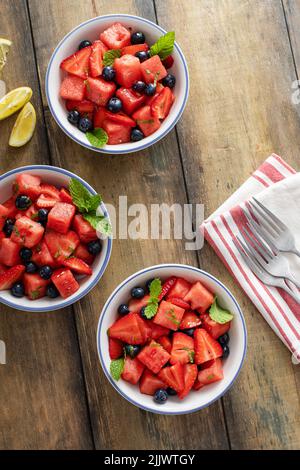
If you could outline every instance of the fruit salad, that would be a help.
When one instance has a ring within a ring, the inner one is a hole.
[[[233,316],[230,312],[221,308],[216,297],[199,281],[191,283],[185,279],[173,276],[162,283],[160,279],[149,280],[146,286],[136,286],[131,291],[131,298],[127,304],[121,304],[118,308],[119,317],[108,330],[109,350],[111,361],[110,371],[114,380],[121,379],[138,386],[141,393],[153,396],[155,403],[164,404],[172,394],[183,400],[191,391],[198,391],[208,385],[223,379],[223,362],[229,355],[229,332]]]
[[[109,224],[105,217],[96,215],[96,210],[102,199],[99,195],[92,195],[77,179],[71,179],[68,188],[54,186],[43,181],[39,176],[23,173],[19,173],[13,184],[11,197],[0,205],[0,291],[9,290],[14,297],[20,298],[26,295],[31,300],[36,300],[48,295],[51,300],[60,296],[64,299],[74,294],[80,288],[79,281],[83,276],[92,276],[94,259],[101,252],[101,242],[97,235],[98,227],[108,234]]]
[[[92,145],[100,148],[107,143],[113,145],[131,142],[136,142],[154,133],[160,127],[162,122],[168,115],[175,98],[172,91],[176,83],[176,77],[167,71],[173,64],[172,52],[175,38],[174,32],[170,32],[161,37],[155,44],[149,45],[143,31],[132,31],[120,23],[115,23],[99,34],[99,38],[93,42],[87,39],[83,39],[78,46],[78,50],[61,62],[60,67],[65,73],[60,88],[60,95],[65,101],[67,114],[66,119],[85,134]]]

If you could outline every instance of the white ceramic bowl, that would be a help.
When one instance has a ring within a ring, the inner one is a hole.
[[[25,297],[19,299],[12,296],[10,291],[0,291],[0,302],[16,309],[31,312],[44,312],[56,310],[63,308],[74,303],[83,297],[98,283],[104,272],[108,264],[112,248],[112,238],[102,239],[102,251],[96,258],[92,266],[93,272],[92,276],[86,276],[78,280],[81,288],[75,293],[66,299],[59,297],[56,299],[50,299],[46,297],[32,301]],[[18,173],[28,173],[40,176],[44,182],[55,185],[58,187],[63,186],[68,187],[69,179],[75,178],[81,182],[93,195],[97,192],[85,181],[76,175],[64,169],[45,165],[33,165],[18,168],[8,172],[0,176],[0,204],[8,199],[12,194],[12,185]],[[105,216],[109,217],[105,205],[102,203],[102,210]]]
[[[197,411],[209,405],[225,394],[235,381],[241,369],[246,354],[247,338],[246,326],[242,312],[236,300],[231,293],[218,279],[206,272],[192,266],[176,264],[162,264],[144,269],[130,276],[118,286],[108,299],[102,311],[99,321],[97,335],[97,344],[100,361],[107,378],[120,395],[131,403],[147,411],[162,414],[185,414]],[[217,296],[221,306],[231,311],[234,315],[230,332],[230,356],[223,362],[224,377],[222,381],[211,384],[198,391],[192,391],[183,401],[176,397],[169,397],[168,401],[162,405],[157,404],[153,401],[153,397],[139,393],[139,387],[122,380],[117,381],[113,380],[109,372],[110,364],[107,330],[118,317],[117,309],[120,304],[129,302],[131,288],[138,286],[142,286],[150,279],[158,277],[164,280],[173,275],[181,277],[191,282],[200,281]]]
[[[46,75],[46,94],[50,110],[57,123],[66,134],[76,142],[83,146],[96,152],[112,154],[120,154],[133,152],[142,150],[157,142],[167,134],[175,125],[179,119],[185,107],[187,101],[189,89],[189,78],[187,65],[183,53],[176,42],[173,53],[174,61],[174,65],[170,70],[176,77],[176,84],[174,91],[176,99],[167,118],[163,122],[160,128],[154,133],[141,141],[116,145],[107,145],[100,149],[93,147],[89,142],[84,134],[68,122],[64,100],[60,98],[59,93],[60,86],[62,79],[65,74],[60,68],[61,61],[76,51],[80,42],[84,39],[93,41],[99,38],[99,34],[115,22],[120,22],[126,26],[145,33],[147,42],[151,45],[166,31],[154,23],[143,18],[135,16],[122,14],[112,14],[93,18],[79,25],[65,36],[58,45],[54,51],[49,63]]]

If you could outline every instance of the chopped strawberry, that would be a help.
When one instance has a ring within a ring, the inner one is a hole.
[[[184,389],[184,368],[182,364],[178,363],[176,363],[176,364],[170,367],[166,367],[161,370],[158,374],[158,376],[164,383],[177,392],[182,392]]]
[[[62,188],[59,193],[59,197],[62,202],[67,202],[65,203],[73,204],[73,201],[71,196],[69,192],[69,191],[64,188]]]
[[[94,261],[95,257],[91,254],[89,252],[84,244],[80,243],[76,249],[74,253],[74,255],[78,258],[82,259],[83,261],[89,265],[93,265],[92,264]]]
[[[133,359],[128,356],[125,357],[123,373],[121,375],[122,379],[131,383],[134,385],[137,384],[145,368],[145,366],[136,358]]]
[[[23,279],[25,292],[29,299],[32,300],[36,300],[45,296],[47,287],[50,283],[52,281],[42,279],[39,274],[31,274],[25,273]]]
[[[14,190],[19,194],[25,195],[29,196],[32,200],[36,200],[37,198],[41,193],[40,185],[41,183],[41,178],[37,176],[28,174],[26,173],[21,173],[16,176],[16,180]]]
[[[140,392],[144,394],[150,395],[153,396],[155,392],[159,389],[164,389],[168,388],[164,381],[160,379],[149,370],[145,369],[139,383]]]
[[[101,78],[93,78],[89,77],[85,82],[86,86],[86,98],[94,103],[99,106],[106,106],[109,99],[113,96],[116,89],[116,86],[114,82],[108,82]]]
[[[195,364],[201,364],[210,360],[215,359],[222,356],[223,352],[221,345],[213,338],[209,334],[206,330],[201,328],[195,330],[194,336],[195,348]]]
[[[169,291],[166,297],[167,300],[172,297],[183,299],[185,296],[189,291],[191,287],[191,284],[187,281],[186,280],[181,278],[177,278],[176,282],[174,283],[172,287]]]
[[[0,204],[0,230],[2,230],[6,220],[8,218],[8,214],[9,212],[8,208]]]
[[[152,115],[150,106],[143,106],[143,107],[137,110],[132,116],[135,120],[138,126],[139,126],[143,133],[146,137],[152,134],[159,128],[161,124],[159,119],[158,119]]]
[[[157,340],[158,343],[161,344],[164,349],[169,353],[171,353],[172,347],[172,343],[170,337],[166,335],[164,336],[160,336]]]
[[[106,118],[113,122],[117,123],[118,124],[131,127],[135,127],[136,124],[135,121],[125,114],[121,112],[117,113],[112,113],[106,110]]]
[[[154,318],[154,323],[170,329],[174,331],[178,330],[185,310],[166,301],[162,301],[159,306],[158,311]]]
[[[197,378],[198,372],[197,365],[195,364],[185,364],[184,369],[184,387],[183,391],[178,394],[179,399],[184,399],[189,393],[193,386]]]
[[[151,337],[151,338],[155,340],[161,337],[162,336],[168,335],[170,333],[170,329],[164,327],[160,325],[155,324],[152,319],[151,321],[147,321],[147,323],[151,329],[152,330]]]
[[[114,360],[119,358],[123,356],[124,351],[123,350],[123,344],[120,340],[112,338],[109,338],[109,354],[111,359]]]
[[[206,385],[210,384],[217,381],[222,380],[224,376],[222,368],[222,363],[221,359],[217,358],[211,365],[211,366],[203,370],[199,371],[198,376],[198,380],[201,384]]]
[[[43,208],[45,208],[49,209],[54,207],[57,202],[57,199],[54,199],[48,196],[46,196],[43,194],[41,194],[36,202],[36,205],[38,209]]]
[[[95,78],[101,75],[103,67],[103,57],[105,53],[108,49],[105,45],[101,40],[98,40],[94,42],[92,46],[92,50],[91,54],[89,58],[89,69],[91,77]]]
[[[194,283],[189,292],[185,295],[184,300],[191,303],[192,310],[197,310],[201,313],[204,313],[212,304],[214,300],[214,295],[199,281]]]
[[[4,264],[0,263],[0,275],[1,275],[7,271],[8,269]]]
[[[130,41],[131,35],[130,31],[126,28],[120,23],[116,22],[100,34],[100,38],[106,46],[110,49],[121,49],[126,46],[130,45]]]
[[[88,244],[90,241],[97,240],[97,234],[95,229],[91,226],[89,222],[84,219],[82,215],[78,214],[74,216],[73,223],[73,227],[74,231],[78,234],[79,237],[81,242]]]
[[[47,245],[43,239],[39,244],[32,248],[32,256],[31,260],[39,266],[43,266],[47,265],[51,267],[55,267],[56,263],[49,250]]]
[[[62,234],[66,234],[70,228],[73,218],[75,214],[76,210],[75,205],[61,202],[56,202],[56,203],[49,213],[48,216],[47,228],[52,229]]]
[[[170,55],[166,57],[162,62],[165,68],[168,69],[172,67],[174,63],[174,59],[172,55]]]
[[[129,344],[142,344],[144,341],[144,336],[140,329],[139,316],[134,313],[133,314],[127,315],[119,319],[109,328],[108,333],[109,337],[115,338]]]
[[[141,299],[131,299],[128,304],[130,312],[139,313],[140,313],[141,309],[148,304],[150,297],[150,295],[146,295]]]
[[[152,339],[152,330],[149,324],[151,322],[144,320],[139,314],[137,317],[137,320],[141,334],[143,338],[142,344],[144,344],[148,342],[148,341]]]
[[[10,289],[14,283],[18,281],[22,276],[26,268],[22,265],[15,265],[1,274],[0,275],[0,291]]]
[[[201,325],[201,321],[199,316],[197,315],[192,311],[186,311],[184,314],[180,324],[180,329],[183,330],[188,329],[195,328]]]
[[[16,220],[11,237],[11,241],[15,242],[28,248],[32,248],[40,242],[44,234],[44,227],[40,224],[32,220],[25,216],[24,216]]]
[[[106,110],[103,106],[99,106],[96,110],[94,114],[93,123],[95,129],[98,128],[102,128],[104,122],[107,118]]]
[[[41,194],[42,194],[58,201],[59,201],[60,197],[59,198],[60,191],[54,186],[50,184],[48,184],[42,183],[40,186]]]
[[[172,297],[168,296],[168,301],[172,303],[172,304],[182,308],[186,310],[189,309],[190,309],[190,304],[182,299],[176,297]]]
[[[74,254],[75,251],[80,242],[79,238],[75,232],[70,230],[67,234],[61,234],[52,230],[47,230],[45,234],[45,241],[53,259],[58,263],[60,263]]]
[[[60,89],[60,94],[61,98],[68,100],[75,100],[80,101],[84,99],[85,91],[86,88],[84,79],[80,78],[76,76],[68,75],[70,76],[65,77],[61,84]]]
[[[123,48],[122,47],[121,54],[122,56],[128,54],[135,56],[136,53],[142,51],[147,51],[149,48],[148,44],[144,43],[142,44],[130,45]]]
[[[204,383],[203,385],[201,382],[200,383],[197,377],[192,388],[193,390],[197,391],[204,387]]]
[[[63,70],[71,74],[83,79],[87,78],[89,69],[89,60],[92,50],[91,46],[83,48],[65,59],[61,62],[60,67]],[[83,97],[79,99],[80,101]],[[77,98],[72,98],[75,99]]]
[[[64,260],[62,264],[70,269],[74,272],[78,274],[85,275],[92,275],[93,272],[89,265],[87,264],[82,260],[73,256],[69,258],[65,260]]]
[[[77,281],[74,277],[70,270],[66,268],[62,268],[55,271],[54,272],[51,277],[51,280],[61,295],[64,299],[69,297],[75,293],[80,287]]]
[[[231,324],[231,322],[226,322],[228,323],[222,324],[218,323],[211,319],[211,318],[208,313],[205,313],[201,315],[201,319],[203,324],[204,329],[215,339],[217,339],[228,331],[229,331]]]
[[[170,291],[172,287],[176,282],[177,278],[175,276],[171,276],[173,277],[168,278],[164,283],[162,287],[162,289],[161,293],[159,297],[159,301],[163,299],[163,298],[167,296]]]
[[[76,110],[83,116],[87,115],[85,114],[93,113],[95,106],[91,101],[83,99],[82,101],[74,100],[67,100],[66,103],[66,107],[68,111],[75,110]],[[69,201],[65,201],[63,202],[67,202]]]
[[[174,100],[174,96],[172,92],[169,87],[165,87],[155,98],[152,102],[151,105],[151,111],[152,115],[159,119],[165,119],[168,115]]]
[[[170,355],[160,344],[152,340],[149,345],[144,347],[137,357],[144,365],[154,373],[158,373],[165,364],[169,361]]]
[[[185,334],[180,332],[176,332],[173,336],[173,340],[171,354],[170,363],[173,364],[180,362],[181,364],[194,363],[194,353],[195,355],[194,346],[194,339],[189,336]]]
[[[20,249],[20,245],[14,242],[10,239],[9,238],[5,238],[1,240],[0,251],[0,262],[5,265],[8,266],[13,266],[17,265],[21,263],[21,260],[19,254]]]

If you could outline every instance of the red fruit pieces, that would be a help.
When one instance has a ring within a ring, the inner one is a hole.
[[[66,107],[68,111],[74,110],[74,109],[78,111],[81,115],[85,115],[93,112],[95,107],[95,106],[91,101],[83,99],[82,101],[74,100],[67,100],[66,103]]]
[[[2,230],[6,220],[8,217],[9,209],[4,206],[0,204],[0,230]]]
[[[169,336],[165,335],[166,336],[160,336],[157,340],[158,343],[169,353],[171,353],[172,348],[172,344],[171,340]]]
[[[50,252],[55,262],[60,263],[74,254],[75,251],[80,242],[79,238],[75,232],[70,230],[67,234],[61,234],[52,230],[47,230],[45,234],[45,241]]]
[[[122,355],[123,357],[123,344],[120,340],[112,338],[109,338],[109,354],[111,359],[114,360],[120,358]]]
[[[81,78],[76,76],[75,76],[70,75],[65,77],[61,84],[60,89],[60,94],[61,98],[68,100],[75,100],[79,101],[83,100],[83,99],[85,95],[85,84],[84,79]]]
[[[77,258],[73,256],[69,258],[65,260],[64,260],[62,264],[70,269],[74,272],[78,274],[85,275],[92,275],[93,272],[89,265],[82,260],[82,259]]]
[[[159,372],[164,365],[168,362],[170,358],[170,354],[158,343],[152,340],[149,345],[144,347],[137,357],[143,364],[155,374]]]
[[[145,368],[145,366],[136,358],[133,359],[128,356],[125,357],[125,358],[123,371],[121,375],[122,379],[134,385],[137,384]]]
[[[43,194],[41,194],[36,202],[36,205],[38,209],[42,208],[46,208],[48,209],[54,207],[57,201],[57,199],[53,199],[50,197]]]
[[[24,216],[16,220],[11,237],[11,241],[15,242],[28,248],[32,248],[40,242],[43,236],[44,232],[44,227],[40,224],[36,222],[25,216]]]
[[[142,308],[148,304],[150,297],[150,295],[146,295],[141,299],[131,299],[128,304],[130,312],[139,313]]]
[[[95,111],[93,120],[94,128],[102,128],[103,126],[104,121],[107,119],[106,109],[105,108],[100,106],[96,111]]]
[[[16,181],[14,186],[14,190],[18,193],[20,194],[29,196],[32,200],[35,200],[41,193],[40,185],[41,183],[41,178],[37,176],[24,173],[21,173],[16,176]]]
[[[88,76],[89,66],[89,58],[91,54],[92,50],[91,46],[83,48],[65,59],[61,62],[60,67],[63,70],[71,74],[84,79]],[[83,97],[78,99],[80,100],[84,98]],[[70,99],[77,99],[75,98],[67,98]]]
[[[201,319],[203,324],[204,329],[215,339],[217,339],[228,331],[229,331],[231,324],[231,322],[226,322],[228,323],[222,324],[218,323],[211,319],[208,313],[206,313],[201,315]]]
[[[89,58],[89,70],[91,77],[97,77],[102,74],[103,64],[103,57],[104,53],[108,50],[104,43],[100,40],[98,40],[93,43],[92,48],[91,54]]]
[[[40,277],[39,274],[31,274],[25,273],[23,279],[24,286],[25,292],[29,299],[32,300],[36,300],[45,296],[47,287],[50,283],[52,281],[48,280],[45,280]]]
[[[166,301],[162,301],[159,306],[158,311],[153,320],[154,323],[170,329],[174,331],[178,330],[184,313],[184,309],[176,306],[171,303]]]
[[[184,367],[181,363],[176,363],[176,364],[170,367],[166,367],[161,370],[158,375],[158,376],[167,386],[171,388],[177,392],[182,392],[184,389]]]
[[[174,333],[171,354],[170,363],[173,364],[180,362],[181,364],[194,363],[194,342],[193,338],[181,332],[176,332],[178,333]]]
[[[125,55],[129,54],[135,56],[136,53],[142,51],[147,51],[149,48],[148,44],[144,43],[142,44],[130,45],[123,48],[122,47],[121,54],[122,56]]]
[[[16,282],[21,278],[26,268],[22,265],[16,265],[5,271],[1,274],[0,275],[0,291],[8,289],[10,289],[13,285]]]
[[[172,67],[174,63],[174,59],[172,55],[170,55],[166,57],[162,62],[165,68],[168,69]]]
[[[40,190],[42,195],[47,196],[58,201],[60,199],[59,196],[60,191],[54,186],[49,184],[41,184],[40,186]]]
[[[183,299],[187,293],[188,293],[191,287],[191,285],[189,282],[182,278],[177,278],[171,289],[169,291],[167,295],[167,300],[172,297],[179,298]]]
[[[221,359],[217,359],[209,366],[211,367],[206,368],[203,370],[199,371],[198,376],[198,381],[203,385],[207,385],[217,381],[222,380],[224,376],[222,368],[222,363]]]
[[[172,287],[176,282],[177,278],[174,276],[172,276],[165,281],[162,286],[162,290],[160,295],[159,297],[159,301],[163,299],[163,298],[167,296],[167,294],[171,291]]]
[[[144,340],[144,332],[141,332],[139,319],[141,318],[137,314],[133,313],[134,314],[127,315],[119,319],[109,328],[108,333],[109,337],[115,338],[129,344],[143,344]]]
[[[69,192],[69,191],[64,188],[62,188],[59,193],[59,197],[62,202],[66,202],[67,203],[72,204],[73,202],[72,198]]]
[[[199,281],[194,283],[189,292],[185,295],[184,300],[191,303],[191,307],[193,310],[197,310],[201,313],[203,313],[211,306],[214,301],[214,297],[212,293]]]
[[[189,309],[190,309],[190,304],[182,299],[175,297],[170,297],[169,295],[168,300],[168,301],[172,303],[172,304],[182,308],[186,310]]]
[[[48,229],[52,229],[62,234],[66,234],[69,229],[76,211],[75,205],[70,204],[61,202],[57,202],[54,206],[50,211],[48,215],[48,219],[47,226]]]
[[[147,325],[151,328],[151,338],[155,340],[156,339],[161,338],[159,337],[167,335],[170,333],[170,329],[164,327],[156,324],[151,320],[152,321],[147,321]]]
[[[8,208],[7,218],[15,218],[16,215],[18,211],[15,204],[16,197],[14,196],[13,196],[10,198],[2,204],[7,210]]]
[[[129,126],[125,125],[126,126],[107,120],[106,119],[103,123],[103,128],[106,132],[108,135],[108,144],[111,145],[116,145],[118,144],[130,142],[131,129]]]
[[[116,86],[114,82],[108,82],[101,78],[93,78],[89,77],[85,82],[86,88],[86,98],[94,103],[99,106],[106,106],[109,99],[113,96],[116,89]]]
[[[196,381],[198,373],[197,365],[195,364],[186,364],[184,367],[184,387],[183,391],[178,394],[179,399],[184,399],[188,394],[194,385],[195,381]]]
[[[152,115],[159,119],[165,119],[168,115],[174,100],[174,96],[170,88],[166,87],[154,98],[154,99],[151,103],[151,111]]]
[[[82,215],[78,214],[74,216],[73,224],[73,228],[78,235],[81,242],[88,244],[90,241],[97,240],[97,234],[95,229],[91,226],[89,222],[84,219]]]
[[[139,126],[143,133],[146,137],[154,133],[160,126],[161,125],[160,120],[153,116],[149,105],[147,105],[137,110],[132,116],[135,120],[138,126]]]
[[[130,115],[140,107],[142,106],[146,99],[146,96],[138,93],[132,90],[133,89],[129,89],[122,87],[116,91],[116,96],[122,101],[123,109],[128,115]]]
[[[135,127],[136,124],[135,121],[125,114],[121,112],[117,113],[112,113],[108,111],[106,111],[106,117],[109,121],[114,122],[117,124],[118,124],[131,127]]]
[[[167,73],[166,69],[165,69],[159,56],[158,55],[154,55],[154,56],[141,63],[141,68],[145,83],[152,83],[157,81],[161,81],[162,79],[166,77]]]
[[[114,64],[114,68],[116,72],[116,79],[118,83],[122,86],[126,88],[131,88],[135,82],[142,79],[141,64],[138,58],[130,54],[126,54],[119,58],[115,59]]]
[[[76,249],[74,253],[74,255],[78,258],[82,259],[83,261],[89,265],[91,265],[93,262],[95,258],[93,255],[91,255],[84,244],[80,243]]]
[[[0,263],[0,275],[1,275],[7,271],[8,269],[4,264]]]
[[[215,359],[222,356],[223,352],[221,345],[213,338],[209,334],[206,330],[201,328],[196,330],[194,334],[195,352],[195,364],[201,364],[210,360]]]
[[[51,267],[55,267],[56,265],[55,261],[50,252],[46,243],[42,240],[39,244],[32,248],[32,256],[31,260],[39,266],[43,266],[47,265]]]
[[[200,317],[193,312],[191,311],[186,311],[184,314],[180,324],[180,329],[183,330],[193,328],[195,328],[201,325],[201,321]]]
[[[64,299],[69,297],[75,293],[80,287],[77,281],[70,270],[66,268],[62,268],[57,270],[52,274],[51,279],[53,283],[61,295]]]
[[[131,35],[130,31],[118,22],[113,24],[103,32],[100,34],[100,38],[106,46],[110,49],[121,49],[126,46],[130,45],[130,41]]]
[[[20,264],[21,262],[19,254],[20,249],[20,245],[7,238],[3,238],[1,242],[0,247],[0,262],[3,264],[7,266],[14,266]]]
[[[139,383],[139,388],[141,393],[153,396],[157,389],[166,389],[167,387],[166,383],[160,379],[149,370],[145,369]]]

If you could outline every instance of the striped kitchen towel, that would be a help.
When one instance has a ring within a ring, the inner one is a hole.
[[[292,359],[295,364],[300,362],[300,306],[286,293],[279,288],[264,285],[252,272],[245,263],[232,240],[246,222],[242,209],[246,207],[246,202],[250,197],[255,195],[291,229],[300,249],[300,219],[299,215],[300,199],[300,175],[279,156],[272,154],[232,196],[223,204],[202,224],[201,229],[206,239],[271,327],[292,353]],[[300,259],[294,255],[288,254],[293,274],[300,279]]]

